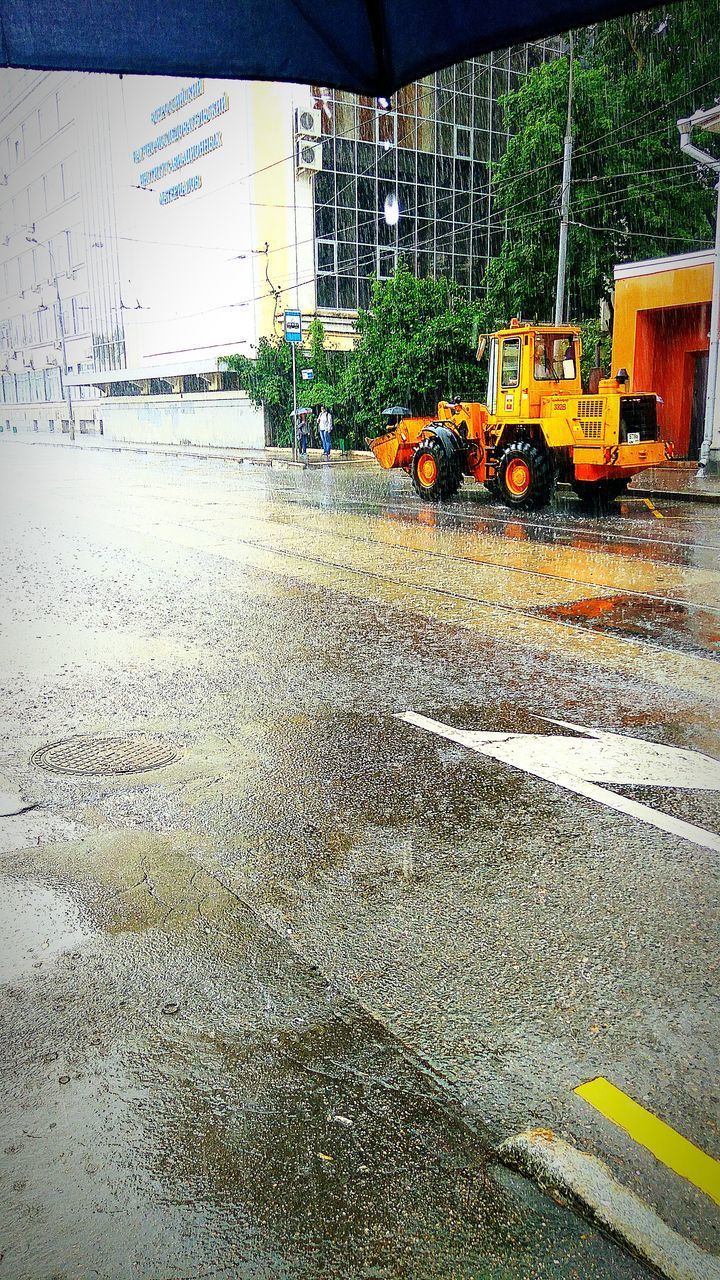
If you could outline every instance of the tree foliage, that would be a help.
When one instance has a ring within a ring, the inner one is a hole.
[[[471,302],[456,283],[445,279],[418,279],[405,266],[399,265],[392,279],[373,282],[371,309],[359,313],[357,323],[358,343],[349,363],[343,385],[343,398],[346,410],[361,431],[371,431],[380,424],[382,409],[399,403],[418,413],[434,413],[438,400],[455,394],[477,399],[482,377],[474,356],[477,336],[483,317],[479,304]]]
[[[579,35],[574,62],[572,181],[567,273],[567,316],[582,318],[596,314],[600,298],[611,298],[615,263],[701,248],[713,240],[714,200],[711,175],[681,155],[676,120],[711,102],[720,87],[720,21],[717,1],[687,0],[668,9],[639,13],[599,25]],[[500,253],[488,271],[488,300],[491,313],[499,320],[510,312],[545,321],[552,314],[556,281],[563,146],[567,113],[569,62],[566,56],[536,69],[503,103],[511,138],[494,174],[495,220],[506,236]]]
[[[255,359],[238,354],[221,357],[220,362],[224,368],[238,373],[240,387],[247,391],[252,404],[268,412],[273,443],[283,446],[291,445],[293,437],[293,385],[291,344],[280,337],[259,339]],[[345,353],[326,351],[323,324],[316,318],[310,324],[306,342],[296,345],[297,388],[298,406],[317,407],[323,403],[334,409],[341,403],[340,382],[344,373]],[[304,368],[312,368],[314,377],[311,382],[302,381],[300,371]]]

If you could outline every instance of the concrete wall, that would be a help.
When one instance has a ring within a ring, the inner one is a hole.
[[[76,434],[98,435],[119,441],[150,443],[203,445],[260,449],[265,446],[264,412],[254,407],[245,394],[231,391],[210,393],[143,397],[118,397],[88,402],[77,400],[73,402],[73,415]],[[50,405],[44,404],[0,404],[0,434],[68,434],[66,404]]]
[[[0,403],[0,434],[48,433],[63,434],[63,423],[67,424],[67,405],[63,403],[40,402],[32,404]],[[91,406],[75,416],[76,430],[80,431],[80,418],[86,424],[85,428],[89,433],[90,427],[86,425],[93,418],[93,411]]]
[[[207,445],[262,449],[265,443],[264,413],[253,406],[246,396],[233,392],[216,392],[193,395],[107,398],[95,412],[103,419],[103,437],[116,440],[154,443]]]

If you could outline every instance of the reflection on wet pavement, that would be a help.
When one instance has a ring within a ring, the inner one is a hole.
[[[528,1276],[639,1277],[644,1271],[588,1226],[579,1231],[573,1219],[521,1179],[490,1164],[484,1136],[456,1114],[456,1104],[395,1045],[382,1028],[344,999],[229,893],[177,852],[178,892],[165,881],[161,929],[118,894],[93,898],[94,945],[65,958],[51,978],[38,973],[30,987],[6,986],[0,998],[12,1017],[13,1061],[6,1095],[2,1195],[4,1264],[18,1280],[53,1274],[87,1274],[89,1258],[103,1276],[234,1276],[255,1280],[301,1278],[493,1276],[521,1280]],[[174,855],[169,844],[144,842],[136,857],[155,886]],[[57,866],[91,858],[91,850],[63,847],[44,853]],[[113,878],[107,850],[100,863]],[[42,907],[42,888],[30,900]],[[97,939],[104,918],[108,935]]]
[[[651,600],[619,594],[615,596],[579,600],[570,604],[557,604],[538,610],[546,616],[562,619],[595,630],[615,632],[682,649],[688,652],[720,654],[720,612],[711,612],[673,601]]]

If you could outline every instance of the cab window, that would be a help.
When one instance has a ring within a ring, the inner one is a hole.
[[[534,377],[536,381],[552,381],[573,380],[576,376],[576,368],[575,349],[572,337],[567,335],[548,333],[535,334],[534,345]]]
[[[512,338],[504,340],[503,345],[501,369],[501,389],[508,389],[517,387],[519,383],[520,365],[520,338]]]

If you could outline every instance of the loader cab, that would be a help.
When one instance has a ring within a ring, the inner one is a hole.
[[[563,393],[581,392],[580,379],[580,340],[573,331],[566,329],[537,329],[532,333],[531,371],[532,381],[545,395],[556,389]]]
[[[581,395],[580,365],[581,343],[577,330],[569,326],[534,326],[514,320],[509,327],[490,336],[487,344],[489,360],[487,402],[489,414],[507,420],[526,421],[540,416],[542,398],[554,395]]]

